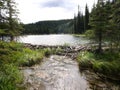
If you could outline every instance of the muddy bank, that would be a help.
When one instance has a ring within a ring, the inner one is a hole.
[[[44,59],[42,64],[40,65],[36,65],[29,68],[27,67],[22,69],[22,71],[24,75],[25,79],[24,77],[24,86],[26,86],[27,90],[90,90],[88,84],[88,83],[85,79],[85,77],[80,74],[79,69],[77,62],[72,60],[71,58],[63,56],[52,55],[52,56],[49,57],[51,58],[46,58]]]
[[[89,86],[91,89],[92,90],[120,90],[120,86],[119,83],[116,83],[112,81],[110,81],[102,77],[101,77],[96,73],[90,70],[85,70],[80,72],[83,74],[81,75],[85,76],[86,80],[89,82]]]

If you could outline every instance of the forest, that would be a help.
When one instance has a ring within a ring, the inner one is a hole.
[[[40,21],[35,23],[27,24],[24,25],[25,31],[24,29],[23,34],[53,34],[64,33],[68,34],[69,32],[69,34],[73,33],[73,20],[71,19],[69,20],[62,20],[48,21]]]
[[[86,4],[85,10],[85,14],[84,16],[80,10],[79,12],[79,5],[78,8],[78,12],[75,16],[74,14],[74,19],[64,20],[56,20],[52,21],[54,20],[49,21],[51,20],[47,21],[40,21],[35,23],[25,24],[24,27],[25,31],[24,29],[23,34],[62,34],[60,33],[67,34],[83,34],[86,30],[90,28],[89,24],[88,26],[89,20],[89,10],[87,5]]]
[[[35,23],[25,24],[21,23],[18,17],[18,13],[17,6],[15,0],[0,0],[0,90],[24,90],[25,88],[19,84],[23,83],[23,77],[20,71],[20,68],[26,66],[31,66],[42,61],[43,58],[60,50],[50,50],[49,48],[45,49],[36,49],[36,50],[28,48],[27,49],[24,45],[13,40],[18,36],[25,34],[56,34],[60,33],[75,34],[84,34],[91,42],[91,43],[87,45],[90,46],[90,50],[86,50],[82,52],[79,52],[79,53],[76,59],[78,60],[79,66],[81,68],[87,69],[96,73],[105,78],[105,80],[109,79],[115,81],[120,81],[120,0],[100,0],[95,4],[94,4],[92,9],[90,13],[88,7],[86,4],[85,10],[85,14],[83,14],[79,9],[79,5],[78,8],[78,13],[74,15],[73,19],[61,20],[44,21],[40,21]],[[4,40],[6,37],[10,37],[9,41]]]

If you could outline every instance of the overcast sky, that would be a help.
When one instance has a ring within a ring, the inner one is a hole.
[[[66,19],[70,19],[74,17],[74,13],[77,13],[78,4],[80,6],[80,10],[84,13],[84,9],[87,2],[89,9],[90,11],[92,7],[94,2],[98,1],[96,0],[14,0],[18,3],[17,8],[19,9],[20,15],[19,13],[19,17],[21,21],[21,22],[26,23],[31,23],[39,21],[48,20],[53,20]]]

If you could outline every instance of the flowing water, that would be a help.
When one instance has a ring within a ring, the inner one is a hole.
[[[86,71],[81,75],[79,69],[77,62],[68,57],[64,56],[62,56],[52,55],[51,57],[43,59],[43,61],[41,65],[40,64],[30,67],[24,67],[22,70],[23,73],[25,78],[24,79],[24,85],[26,86],[27,90],[120,90],[120,86],[102,79],[96,74],[92,72]],[[36,45],[66,45],[64,44],[73,45],[83,45],[87,43],[89,43],[89,41],[82,37],[76,37],[72,35],[28,35],[19,38],[19,42],[35,44]]]
[[[23,71],[25,78],[25,86],[27,86],[27,89],[30,90],[89,90],[88,83],[82,75],[80,74],[77,62],[67,57],[63,56],[52,55],[50,58],[45,58],[43,61],[42,65],[36,65],[30,68],[24,68]]]

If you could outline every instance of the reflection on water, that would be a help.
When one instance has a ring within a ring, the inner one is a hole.
[[[29,43],[37,45],[65,45],[63,44],[73,45],[84,44],[88,43],[88,40],[84,40],[86,39],[82,37],[77,37],[72,35],[68,35],[60,34],[58,35],[28,35],[20,37],[19,41],[25,43]]]

